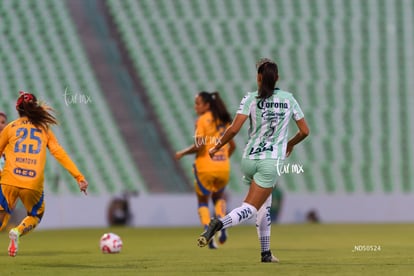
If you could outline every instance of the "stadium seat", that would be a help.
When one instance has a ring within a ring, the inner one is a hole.
[[[153,94],[150,100],[164,127],[173,133],[168,139],[175,149],[183,148],[191,141],[194,116],[193,96],[198,90],[220,91],[233,114],[245,92],[256,90],[254,63],[259,58],[267,55],[277,60],[281,72],[280,87],[288,91],[292,91],[304,110],[312,134],[289,160],[293,162],[310,161],[303,177],[288,175],[283,178],[289,192],[303,192],[354,193],[360,191],[389,191],[394,189],[389,183],[393,168],[385,167],[385,160],[402,166],[404,162],[412,163],[412,145],[406,149],[400,146],[394,151],[388,141],[401,142],[400,136],[411,136],[400,130],[395,121],[409,127],[413,117],[408,105],[410,97],[409,89],[414,83],[407,72],[414,72],[407,57],[412,56],[412,4],[408,1],[329,1],[325,0],[305,1],[296,0],[262,1],[259,6],[248,0],[238,1],[167,1],[123,1],[109,0],[108,4],[137,70],[138,74],[144,76],[145,88]],[[403,190],[412,190],[412,173],[405,173],[403,177],[396,175]],[[230,186],[233,191],[243,191],[238,186],[241,172],[234,169]],[[239,158],[245,142],[244,138],[237,139],[238,147],[234,160],[234,168],[239,168]],[[399,102],[390,98],[390,91],[398,91]],[[358,161],[363,170],[354,166],[349,169],[346,164]],[[187,159],[181,164],[186,168],[191,166]],[[364,154],[360,153],[361,147],[369,149]],[[379,124],[390,131],[381,132]],[[400,150],[405,152],[401,161],[399,154]],[[379,137],[374,141],[370,142],[370,137]],[[150,78],[148,70],[156,76]],[[359,141],[363,146],[354,146]]]
[[[20,90],[30,91],[55,108],[60,124],[58,128],[53,128],[60,141],[90,182],[90,193],[95,194],[118,194],[127,190],[138,190],[142,193],[146,191],[145,184],[136,168],[130,165],[132,162],[124,143],[119,135],[118,128],[108,112],[104,113],[100,110],[107,110],[106,104],[87,60],[64,2],[46,0],[34,1],[6,1],[0,3],[0,12],[8,16],[2,22],[6,24],[5,29],[11,30],[0,35],[3,42],[1,63],[9,76],[2,85],[5,89],[2,100],[3,107],[12,119],[16,117],[15,111],[7,106],[13,104]],[[71,176],[59,169],[55,161],[50,160],[45,170],[46,176],[45,189],[51,192],[58,194],[68,191],[78,194],[78,189]],[[73,95],[77,94],[78,98],[71,103],[65,102],[65,92],[68,88]],[[94,103],[87,105],[79,97],[88,95]],[[54,179],[59,179],[67,185],[57,185]]]

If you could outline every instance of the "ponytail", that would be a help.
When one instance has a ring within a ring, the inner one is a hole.
[[[216,123],[217,124],[222,123],[224,124],[231,123],[232,119],[230,114],[227,110],[226,106],[224,102],[217,91],[211,93],[203,91],[198,94],[202,99],[205,102],[210,104],[210,111],[212,112],[213,118]]]
[[[263,100],[268,98],[273,95],[273,93],[275,86],[276,82],[278,79],[278,68],[277,64],[273,61],[269,59],[265,58],[266,59],[261,59],[257,64],[257,73],[262,75],[262,80],[260,88],[259,86],[258,93],[258,98],[263,99]]]
[[[53,114],[54,110],[50,107],[43,103],[39,104],[35,95],[26,92],[20,91],[20,95],[16,103],[16,109],[18,112],[20,117],[26,116],[33,125],[39,128],[42,128],[46,130],[49,128],[49,125],[58,124],[57,120]]]

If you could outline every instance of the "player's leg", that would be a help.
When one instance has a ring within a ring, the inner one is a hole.
[[[198,241],[198,245],[201,247],[207,245],[211,238],[219,231],[245,222],[257,214],[257,209],[256,205],[260,207],[271,193],[272,188],[263,188],[259,186],[253,180],[248,193],[248,194],[245,200],[240,207],[238,207],[229,212],[224,218],[220,219],[213,219],[210,223],[208,229],[199,236]]]
[[[10,214],[5,211],[5,210],[0,207],[0,231],[2,231],[5,227],[6,229],[6,227],[11,216]]]
[[[272,188],[264,188],[260,186],[253,180],[251,184],[247,195],[244,201],[240,207],[234,209],[221,220],[223,224],[223,228],[226,228],[238,225],[248,220],[256,215],[258,210],[269,196],[271,194]]]
[[[203,226],[203,227],[207,227],[210,222],[211,216],[208,205],[211,192],[210,191],[209,185],[209,181],[211,181],[208,174],[198,172],[194,166],[194,175],[195,177],[194,186],[197,198],[198,208],[198,213],[200,220],[200,221]]]
[[[214,185],[215,185],[215,192],[212,193],[212,200],[214,205],[215,211],[215,217],[218,218],[222,218],[226,215],[227,207],[225,193],[225,188],[229,181],[230,176],[230,172],[228,171],[224,171],[220,172],[216,172],[215,174],[216,178]],[[218,236],[218,240],[220,244],[222,244],[226,242],[227,238],[227,233],[226,229],[223,229],[219,232]]]
[[[214,181],[212,191],[213,191],[212,196],[212,200],[214,204],[215,212],[216,217],[221,218],[225,216],[227,210],[225,194],[225,188],[227,185],[229,181],[230,176],[230,172],[228,171],[218,171],[213,173],[214,177]]]
[[[2,231],[7,225],[16,204],[18,196],[18,188],[8,185],[0,184],[0,231]]]
[[[45,208],[44,195],[43,191],[38,191],[27,189],[21,189],[19,196],[21,200],[27,211],[27,215],[16,228],[20,236],[26,235],[36,227],[40,222],[43,216]]]
[[[222,219],[215,219],[211,221],[208,229],[199,236],[198,241],[198,245],[201,247],[205,246],[215,233],[223,229],[241,224],[256,215],[257,211],[271,194],[273,186],[275,182],[275,175],[271,175],[269,174],[275,170],[273,161],[263,162],[267,160],[254,160],[242,159],[242,168],[245,175],[243,180],[249,180],[253,175],[248,193],[242,205],[234,209]]]
[[[224,189],[220,190],[220,191],[212,193],[212,200],[214,205],[215,213],[216,217],[220,218],[225,216],[226,214],[226,201],[224,195]]]
[[[212,194],[212,200],[215,208],[215,212],[216,218],[223,218],[226,214],[226,201],[224,197],[224,189],[221,190]],[[220,244],[223,244],[227,239],[227,234],[226,229],[222,229],[219,233],[219,235],[218,240]]]
[[[271,220],[270,211],[272,200],[272,195],[270,195],[259,210],[257,211],[256,226],[257,232],[261,248],[261,262],[276,262],[280,261],[271,253],[270,247],[271,229]]]
[[[40,221],[43,215],[44,211],[44,197],[43,192],[27,189],[19,189],[19,197],[26,209],[27,215],[18,226],[10,230],[9,235],[10,242],[9,247],[9,255],[14,257],[17,253],[19,241],[20,237],[28,233],[36,227]]]
[[[259,240],[261,247],[261,262],[277,262],[279,261],[272,253],[270,249],[271,225],[271,215],[270,213],[272,201],[272,194],[270,194],[258,211],[256,219],[256,224],[257,232]],[[273,187],[277,180],[277,168],[275,165],[275,160],[259,160],[258,163],[258,172],[255,176],[255,179],[264,187],[272,187],[272,193],[273,191]]]
[[[0,230],[4,229],[7,225],[9,219],[13,211],[17,201],[20,189],[20,188],[8,185],[0,184],[0,203],[1,207],[0,214]],[[16,256],[18,248],[19,237],[12,228],[9,233],[10,242],[8,248],[8,252],[10,256]]]
[[[242,159],[242,170],[244,174],[243,180],[245,184],[250,183],[249,191],[242,205],[232,211],[224,218],[220,220],[223,222],[223,228],[226,228],[237,225],[247,220],[256,215],[257,212],[272,192],[273,185],[275,178],[272,174],[274,169],[270,165],[271,162],[263,162],[267,160],[256,160]],[[270,173],[269,171],[270,166]]]
[[[242,206],[232,210],[229,214],[220,219],[214,219],[210,224],[208,229],[202,233],[198,239],[198,245],[201,247],[205,246],[208,242],[215,234],[217,232],[230,226],[234,218],[236,222],[238,214],[242,214],[240,218],[247,217],[251,214],[257,212],[250,209],[250,205],[243,202]],[[243,181],[247,186],[253,179],[253,175],[256,170],[255,166],[251,163],[247,164],[243,164],[245,160],[244,158],[242,161],[242,169],[244,174]],[[225,228],[223,222],[227,223]]]
[[[200,220],[201,224],[205,230],[207,229],[209,224],[211,220],[211,216],[209,208],[209,201],[211,194],[211,190],[213,186],[213,178],[210,173],[198,173],[196,169],[194,169],[195,179],[195,188],[198,204],[198,213]],[[209,249],[216,249],[217,245],[214,239],[211,239],[209,243]]]
[[[209,196],[201,195],[197,193],[198,213],[201,225],[204,227],[207,227],[210,222],[211,218],[210,211],[208,205]]]

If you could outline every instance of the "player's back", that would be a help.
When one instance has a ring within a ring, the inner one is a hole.
[[[201,148],[197,154],[195,163],[197,167],[198,171],[228,171],[230,168],[229,153],[229,146],[227,145],[222,148],[215,156],[214,158],[211,158],[208,153],[208,150],[214,146],[219,140],[221,136],[224,132],[228,125],[223,124],[215,122],[211,112],[209,111],[199,117],[196,124],[196,128],[195,137],[199,137],[201,140],[197,142],[201,144]]]
[[[303,113],[296,100],[291,93],[276,88],[272,96],[265,99],[258,99],[258,91],[249,93],[244,97],[240,106],[238,112],[250,116],[249,139],[244,151],[243,157],[250,159],[263,159],[267,158],[278,159],[284,159],[286,149],[288,134],[288,125],[291,118],[297,120],[303,117]]]
[[[1,183],[15,186],[37,190],[43,190],[44,169],[46,160],[46,150],[49,138],[49,131],[36,127],[29,121],[27,117],[22,117],[9,123],[4,129],[0,137],[0,150],[3,150],[5,154],[5,164],[1,179]]]

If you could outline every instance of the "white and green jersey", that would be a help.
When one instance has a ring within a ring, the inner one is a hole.
[[[276,88],[272,96],[264,100],[257,98],[258,91],[248,93],[242,100],[237,113],[240,114],[248,115],[250,120],[249,135],[249,139],[247,143],[243,154],[243,158],[252,159],[285,159],[286,150],[288,138],[288,125],[291,118],[297,121],[303,118],[304,115],[299,105],[291,93]]]

